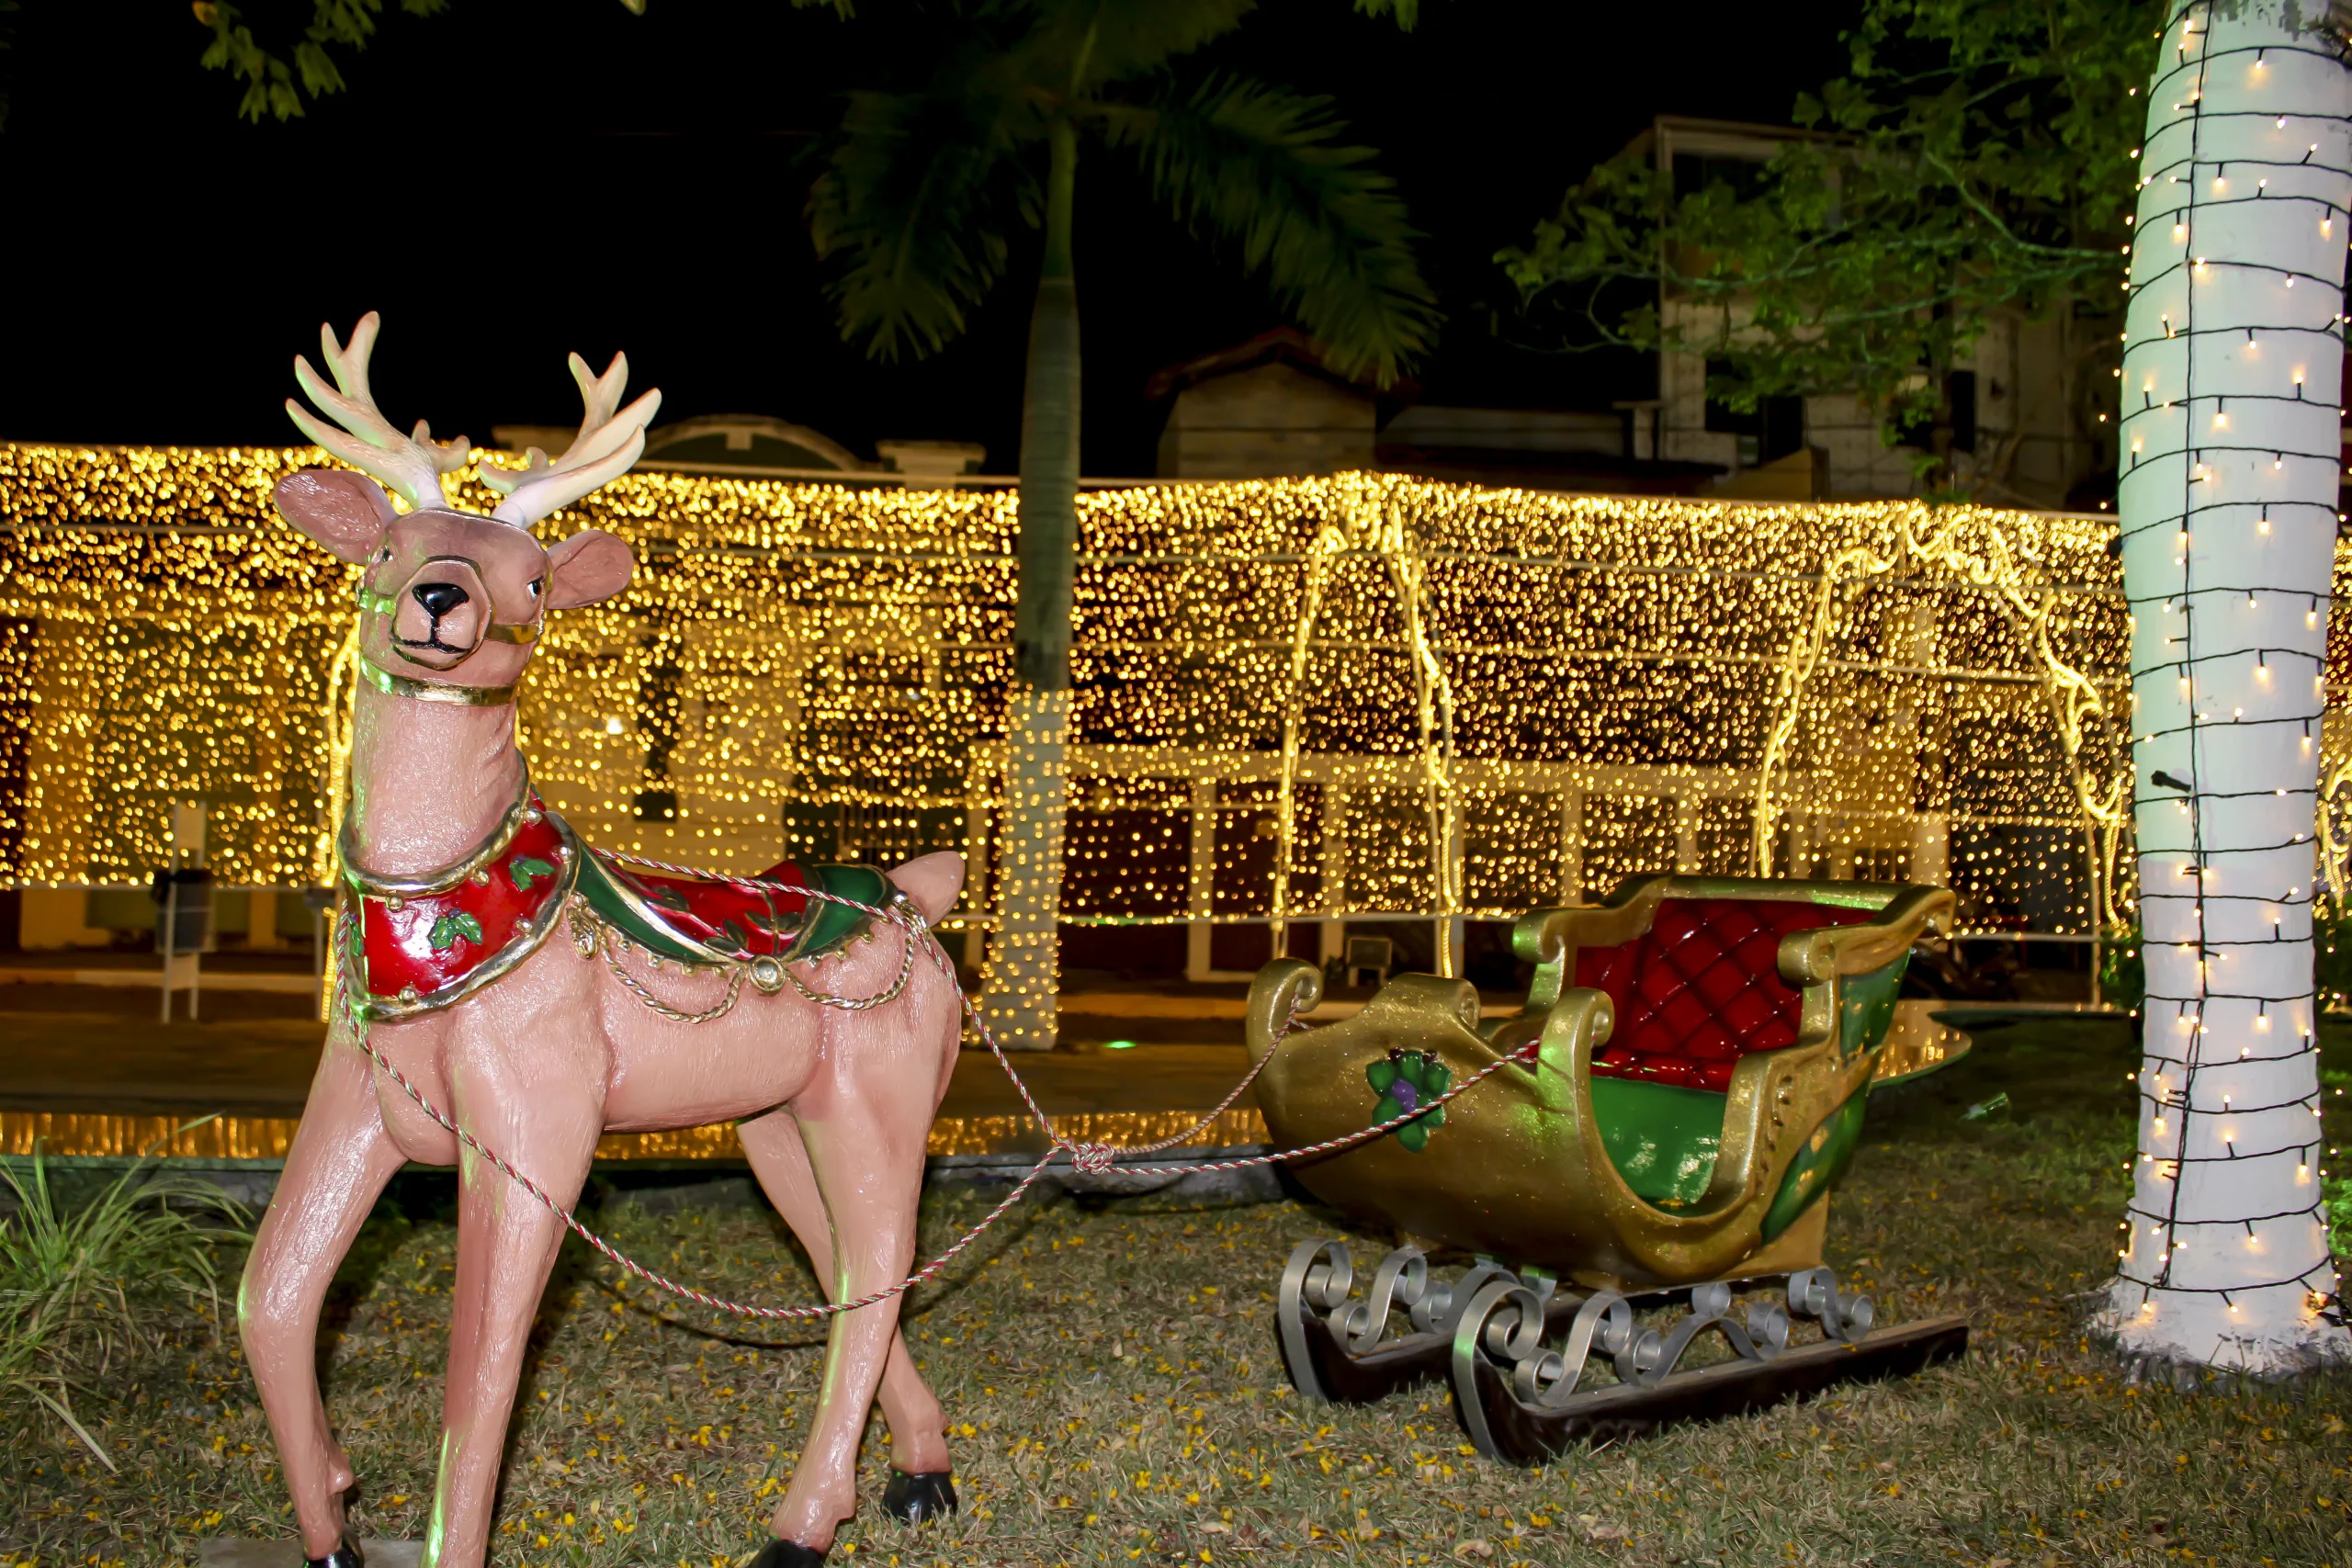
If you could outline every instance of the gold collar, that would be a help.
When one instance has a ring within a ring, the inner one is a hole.
[[[492,687],[464,685],[452,682],[423,680],[396,674],[377,664],[363,652],[358,655],[360,676],[381,694],[432,703],[469,706],[498,706],[514,703],[520,682]]]
[[[358,864],[351,818],[347,814],[338,836],[338,853],[345,879],[358,892],[375,897],[410,897],[444,892],[459,885],[503,854],[521,827],[537,818],[527,759],[518,756],[522,771],[517,796],[488,836],[460,859],[421,876],[397,877],[368,872]]]

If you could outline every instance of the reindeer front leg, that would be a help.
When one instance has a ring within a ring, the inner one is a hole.
[[[357,1049],[348,1025],[338,1021],[328,1035],[300,1123],[241,1281],[237,1308],[242,1341],[283,1465],[305,1555],[313,1562],[326,1561],[342,1547],[345,1523],[343,1496],[356,1479],[328,1425],[316,1374],[318,1331],[323,1299],[336,1270],[379,1193],[404,1159],[383,1128],[368,1060]]]
[[[565,1230],[550,1209],[476,1153],[466,1149],[460,1159],[459,1234],[446,1387],[443,1438],[424,1568],[481,1568],[485,1562],[503,1455],[532,1323]],[[602,1107],[571,1085],[518,1084],[505,1072],[488,1075],[461,1070],[455,1077],[456,1120],[569,1209],[584,1183],[602,1120]]]

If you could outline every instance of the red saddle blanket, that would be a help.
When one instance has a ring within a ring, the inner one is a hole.
[[[452,1004],[510,970],[546,941],[575,890],[597,917],[630,942],[663,957],[692,964],[717,964],[770,956],[794,963],[822,957],[867,931],[873,919],[865,910],[888,906],[896,894],[886,874],[872,867],[783,863],[760,873],[757,880],[784,886],[757,888],[721,879],[633,870],[589,851],[537,797],[506,842],[490,852],[475,871],[432,891],[393,896],[351,879],[345,892],[347,919],[343,924],[354,1002],[364,1017],[393,1020]]]

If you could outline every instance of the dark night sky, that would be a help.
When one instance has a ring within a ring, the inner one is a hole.
[[[580,412],[562,355],[629,352],[635,385],[665,389],[664,418],[746,411],[811,423],[866,456],[878,436],[981,440],[996,472],[1015,461],[1029,260],[1021,254],[962,344],[929,362],[875,366],[837,340],[801,220],[809,134],[837,118],[834,93],[876,81],[873,50],[906,49],[918,10],[871,0],[854,22],[772,4],[655,0],[643,18],[610,0],[463,0],[428,21],[390,11],[373,47],[344,66],[351,89],[288,125],[235,119],[236,84],[196,64],[208,35],[180,4],[122,6],[30,0],[20,20],[11,126],[0,138],[6,314],[0,321],[0,439],[207,444],[287,442],[291,355],[315,349],[317,323],[384,312],[374,386],[390,415],[487,441],[492,423],[571,423]],[[1661,112],[1783,121],[1795,94],[1838,71],[1847,6],[1604,6],[1427,0],[1415,34],[1352,15],[1343,0],[1276,0],[1200,61],[1328,94],[1398,182],[1424,241],[1423,262],[1453,321],[1422,383],[1445,402],[1577,406],[1623,394],[1593,359],[1533,356],[1493,344],[1480,306],[1507,298],[1490,254],[1521,238],[1573,180]],[[1261,291],[1154,209],[1112,153],[1081,164],[1078,249],[1086,353],[1085,471],[1148,474],[1161,412],[1140,395],[1152,368],[1244,339],[1281,320]],[[309,0],[248,0],[246,16],[273,37],[289,37]]]

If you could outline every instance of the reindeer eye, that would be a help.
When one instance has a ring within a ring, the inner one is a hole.
[[[388,545],[380,548],[376,558],[376,564],[379,565],[387,563],[391,559],[393,552]]]
[[[535,599],[538,598],[542,593],[544,579],[534,579],[528,583],[527,588],[529,594]]]

